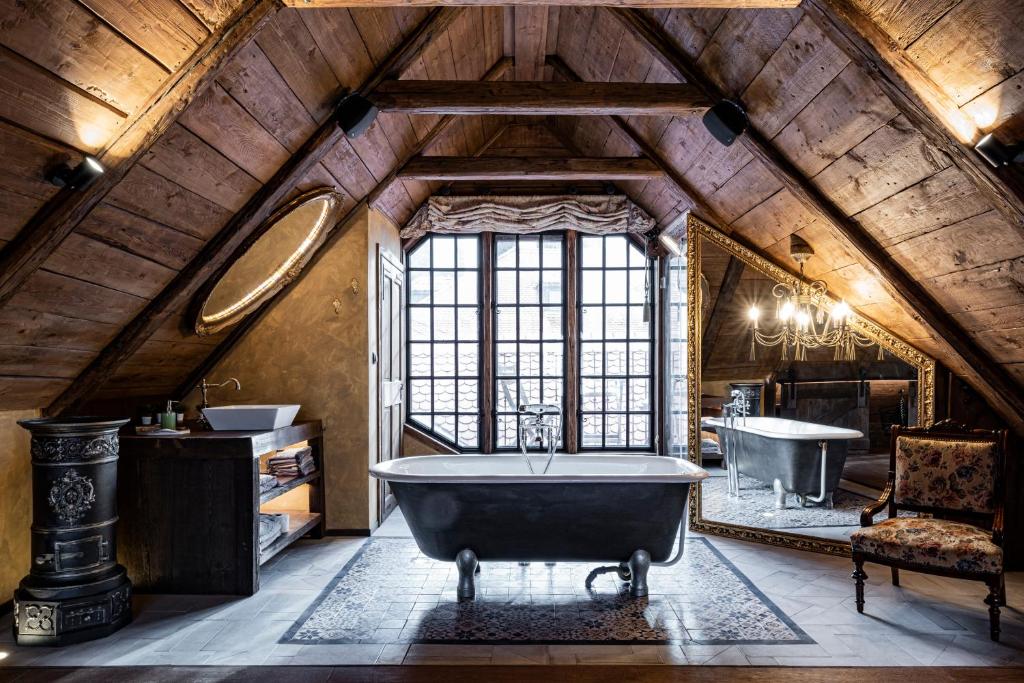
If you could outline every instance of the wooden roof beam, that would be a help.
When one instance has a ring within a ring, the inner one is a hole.
[[[128,171],[151,147],[189,104],[211,84],[220,70],[274,15],[280,6],[275,0],[247,0],[236,11],[232,19],[210,36],[161,88],[97,157],[105,168],[105,173],[83,190],[62,189],[32,216],[13,239],[0,252],[0,306],[7,302],[42,265],[79,223],[123,178]]]
[[[740,9],[787,9],[799,6],[801,0],[500,0],[446,0],[445,4],[451,6],[492,6],[498,4],[505,6],[559,6],[600,6],[605,5],[644,8]],[[349,7],[368,7],[373,8],[403,6],[434,6],[438,4],[437,0],[283,0],[283,5],[300,9]]]
[[[981,136],[975,125],[929,76],[873,21],[848,0],[805,0],[803,9],[832,41],[857,65],[863,69],[881,90],[932,145],[945,152],[960,171],[964,173],[991,204],[1011,224],[1024,229],[1024,183],[1014,169],[1007,167],[995,169],[973,149],[973,145]]]
[[[245,244],[251,234],[287,196],[312,167],[319,162],[344,134],[336,123],[334,116],[330,116],[310,137],[178,274],[100,353],[78,377],[47,409],[48,415],[69,412],[90,396],[147,340],[210,278],[222,272]],[[385,79],[396,77],[406,70],[435,39],[442,35],[463,10],[447,7],[434,10],[410,33],[368,77],[358,89],[360,93],[369,92]]]
[[[703,331],[701,349],[702,353],[701,366],[702,371],[708,367],[716,342],[726,318],[728,309],[731,304],[740,283],[745,267],[745,263],[735,256],[730,256],[717,296],[708,319],[708,323]]]
[[[636,115],[680,115],[707,108],[711,101],[690,84],[584,82],[508,81],[481,82],[467,81],[391,80],[381,83],[369,96],[381,110],[417,114],[490,115],[578,115],[583,116],[613,114],[625,116]]]
[[[751,126],[738,140],[748,151],[769,169],[785,188],[812,212],[825,218],[863,261],[865,265],[910,312],[935,333],[950,353],[959,357],[965,365],[974,371],[973,381],[989,403],[1017,430],[1024,431],[1024,397],[1019,386],[1010,378],[1002,367],[991,358],[954,318],[941,307],[922,286],[901,267],[862,226],[848,216],[826,195],[805,177],[778,148]],[[608,8],[634,37],[649,48],[653,56],[678,79],[694,85],[713,101],[725,99],[725,95],[692,59],[676,46],[664,29],[642,13],[632,9]]]
[[[663,171],[648,159],[629,157],[568,158],[564,157],[487,157],[477,158],[430,156],[423,156],[412,159],[398,174],[399,178],[440,181],[535,180],[617,180],[663,177]]]

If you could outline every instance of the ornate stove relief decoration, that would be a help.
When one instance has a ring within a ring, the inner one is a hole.
[[[116,432],[91,438],[58,438],[50,439],[37,437],[32,439],[31,454],[34,460],[52,462],[79,461],[88,461],[115,457],[118,453],[118,438]]]
[[[51,635],[55,634],[55,605],[44,603],[32,603],[24,606],[22,614],[24,615],[25,624],[21,628],[21,632],[25,633],[43,635]],[[16,608],[15,615],[20,614]]]
[[[60,520],[66,523],[77,523],[92,506],[95,501],[95,492],[93,483],[91,478],[80,475],[75,469],[70,469],[54,482],[48,495],[48,501],[51,508]]]

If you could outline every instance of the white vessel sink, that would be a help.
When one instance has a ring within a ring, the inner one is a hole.
[[[219,431],[237,431],[270,430],[288,426],[292,424],[300,408],[300,404],[285,404],[281,405],[233,405],[205,408],[203,413],[213,429]]]

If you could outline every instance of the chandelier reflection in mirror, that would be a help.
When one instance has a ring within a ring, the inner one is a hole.
[[[776,314],[768,329],[762,328],[762,312],[756,304],[749,308],[747,314],[752,327],[750,361],[756,360],[756,346],[769,347],[781,346],[781,360],[807,361],[807,349],[833,348],[835,361],[855,361],[858,348],[867,348],[877,345],[872,339],[856,331],[851,325],[856,315],[845,301],[836,302],[829,297],[827,284],[820,280],[808,281],[804,279],[804,264],[814,253],[809,244],[798,236],[791,234],[790,255],[799,265],[801,278],[796,285],[778,283],[771,289],[776,301]],[[883,348],[878,345],[878,360],[885,358]]]

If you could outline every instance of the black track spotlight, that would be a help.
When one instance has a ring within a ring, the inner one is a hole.
[[[373,123],[378,113],[378,108],[365,98],[358,94],[353,93],[344,98],[338,106],[336,114],[336,121],[348,138],[356,138],[362,135]]]
[[[1013,164],[1019,164],[1024,165],[1024,144],[1020,143],[1011,145],[1007,145],[996,138],[993,134],[989,132],[975,146],[976,151],[989,163],[996,168]]]
[[[59,187],[65,187],[72,190],[80,190],[85,188],[102,175],[105,171],[104,167],[95,157],[86,156],[74,169],[67,163],[62,164],[49,171],[46,176],[47,181]]]
[[[715,139],[725,146],[730,146],[746,129],[749,123],[748,117],[742,107],[736,103],[728,100],[722,100],[707,110],[703,118],[704,125]]]

